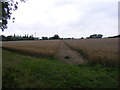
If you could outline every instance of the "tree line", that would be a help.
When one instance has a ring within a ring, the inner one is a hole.
[[[39,39],[32,36],[34,35],[32,35],[28,36],[28,34],[26,35],[25,33],[25,36],[23,36],[19,35],[21,36],[17,35],[14,34],[12,37],[12,35],[8,36],[1,35],[0,38],[2,38],[2,41],[13,41],[26,40],[34,40]]]
[[[74,39],[76,38],[71,37],[73,38],[59,38],[61,37],[57,34],[56,33],[53,37],[49,37],[45,36],[44,38],[44,36],[40,39],[36,37],[35,37],[32,35],[25,34],[24,36],[18,35],[14,35],[16,34],[8,36],[2,35],[0,36],[0,40],[5,41],[14,41],[27,40],[63,40]],[[86,39],[92,39],[103,38],[103,35],[101,34],[92,34],[94,35],[90,35],[89,37],[86,37]],[[105,38],[120,38],[120,33],[119,35],[108,37]],[[82,36],[80,39],[84,39]]]
[[[14,35],[16,34],[8,36],[2,35],[0,37],[2,41],[13,41],[26,40],[55,40],[62,39],[59,37],[60,36],[56,34],[52,37],[48,37],[50,38],[46,37],[42,37],[42,39],[37,38],[32,35],[28,36],[30,35],[26,34],[24,36],[18,35]]]

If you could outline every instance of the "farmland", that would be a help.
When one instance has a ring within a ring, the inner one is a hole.
[[[117,67],[118,53],[118,46],[117,39],[82,39],[80,40],[52,40],[30,41],[19,41],[3,42],[3,73],[3,88],[117,88],[118,86],[118,71],[116,65]],[[76,58],[69,55],[80,57],[74,62]],[[79,59],[83,60],[79,62]],[[62,58],[62,55],[66,55],[64,56]],[[85,61],[84,63],[83,61],[84,59]],[[60,59],[63,58],[62,60]]]
[[[45,57],[56,56],[58,49],[59,43],[60,42],[56,40],[52,41],[48,41],[46,40],[44,41],[19,41],[13,42],[15,41],[11,42],[13,41],[9,42],[3,42],[3,48],[7,49],[8,50],[20,53],[22,53],[35,56],[41,57]]]
[[[104,65],[113,66],[117,66],[118,60],[118,39],[86,39],[86,40],[84,39],[82,40],[67,40],[64,42],[68,43],[66,44],[75,50],[79,52],[78,53],[82,54],[84,58],[85,58],[88,60],[89,58],[89,62],[93,64],[96,63],[94,64],[98,63]]]
[[[91,63],[92,64],[98,64],[96,63],[109,66],[117,66],[118,60],[118,39],[84,39],[82,40],[64,40],[64,43],[69,47],[75,51],[76,51],[82,55],[86,60],[87,58],[87,62]],[[15,41],[11,42],[3,42],[3,48],[8,50],[28,55],[31,55],[39,57],[48,57],[52,58],[54,57],[58,57],[58,52],[60,48],[58,47],[61,47],[60,44],[61,41],[59,40],[50,40],[52,41],[46,40],[42,40],[44,41],[19,41],[13,42]]]

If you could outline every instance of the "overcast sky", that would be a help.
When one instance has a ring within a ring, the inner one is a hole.
[[[16,18],[15,21],[15,23],[12,23],[12,19],[10,22],[9,20],[8,29],[4,31],[5,32],[0,31],[3,35],[12,35],[14,34],[19,35],[23,35],[27,34],[35,36],[35,32],[37,37],[47,36],[50,37],[56,34],[57,34],[61,37],[75,37],[73,38],[87,37],[91,35],[92,34],[103,34],[104,37],[116,35],[118,34],[118,0],[84,0],[84,3],[83,0],[29,0],[25,3],[19,3],[19,8],[17,11],[13,12],[13,15],[12,16]]]

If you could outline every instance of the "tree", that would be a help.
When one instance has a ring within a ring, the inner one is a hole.
[[[102,38],[104,36],[102,34],[98,34],[97,38]]]
[[[82,36],[81,39],[84,39]]]
[[[92,34],[94,35],[90,35],[90,37],[86,37],[89,39],[90,38],[102,38],[104,36],[101,34]]]
[[[48,40],[48,37],[42,37],[42,40]]]
[[[56,33],[53,38],[54,39],[60,39],[60,38]]]
[[[6,29],[7,29],[8,19],[11,19],[12,11],[14,11],[18,9],[18,2],[13,0],[6,0],[3,2],[0,1],[0,10],[1,8],[0,13],[0,28],[3,32],[5,28]],[[15,17],[12,17],[13,22],[14,24]],[[27,0],[20,0],[21,2],[25,2]],[[2,21],[2,22],[1,23],[1,21]]]
[[[55,40],[60,39],[59,35],[57,34],[56,34],[52,37],[49,37],[49,40],[52,40],[57,39]]]

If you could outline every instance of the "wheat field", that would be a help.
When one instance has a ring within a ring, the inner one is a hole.
[[[64,40],[65,43],[74,50],[78,51],[78,53],[82,54],[83,57],[86,58],[87,62],[91,63],[92,64],[101,64],[107,66],[105,65],[113,66],[111,65],[116,66],[118,62],[118,39],[116,38],[112,39],[87,39],[71,40]],[[41,57],[54,57],[52,56],[58,57],[58,55],[60,40],[41,40],[37,41],[15,41],[3,42],[2,45],[3,49],[6,49],[12,51],[21,53],[27,55],[27,54]]]
[[[44,57],[49,56],[56,56],[57,54],[59,43],[59,41],[57,40],[49,40],[51,41],[45,40],[44,41],[42,40],[40,41],[17,41],[3,42],[3,43],[2,47],[9,50],[17,52],[21,52],[21,53],[33,55],[40,56],[46,56]]]
[[[89,62],[96,63],[100,63],[106,65],[104,64],[109,64],[113,65],[114,64],[116,65],[118,61],[118,39],[116,38],[112,39],[88,39],[72,40],[67,40],[65,41],[67,45],[68,45],[75,50],[79,51],[81,52],[82,50],[83,56],[85,53],[85,57],[88,57],[86,58],[92,60]]]

